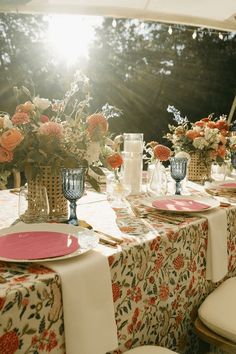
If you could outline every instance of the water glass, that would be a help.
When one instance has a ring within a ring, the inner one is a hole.
[[[186,158],[182,158],[174,157],[170,159],[170,171],[171,177],[175,180],[176,184],[176,189],[175,193],[176,195],[180,195],[181,193],[181,184],[180,182],[185,178],[187,171],[187,167],[188,159]]]
[[[76,226],[80,224],[79,223],[76,212],[77,202],[77,200],[81,198],[84,194],[85,174],[88,168],[84,167],[80,167],[76,169],[70,169],[64,168],[62,171],[62,188],[64,197],[69,201],[70,209],[70,215],[68,220],[67,221],[68,224],[71,224]]]

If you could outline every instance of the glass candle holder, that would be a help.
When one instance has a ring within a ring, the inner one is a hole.
[[[142,153],[143,151],[143,134],[141,133],[125,133],[123,134],[124,142],[124,150],[125,152],[138,153]]]

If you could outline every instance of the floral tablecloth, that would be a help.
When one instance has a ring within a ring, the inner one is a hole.
[[[143,219],[135,217],[129,208],[119,209],[112,211],[104,197],[96,197],[94,204],[93,195],[87,205],[82,198],[78,210],[80,217],[102,231],[112,232],[111,225],[118,225],[120,229],[114,227],[114,234],[125,236],[125,243],[116,249],[103,247],[104,252],[108,257],[111,272],[114,307],[119,343],[119,348],[111,354],[120,354],[132,347],[145,344],[157,344],[171,349],[183,354],[198,353],[199,343],[192,330],[198,307],[203,300],[217,285],[205,280],[206,253],[208,229],[207,220],[198,218],[187,218],[177,225],[160,222],[153,216]],[[65,353],[64,342],[63,315],[61,296],[61,286],[59,276],[52,271],[36,264],[28,263],[10,263],[0,262],[0,354],[27,353]],[[229,269],[228,276],[236,275],[236,208],[230,207],[226,209],[228,224],[228,245]],[[0,191],[0,227],[7,226],[16,219],[17,215],[16,205],[17,197],[7,191]],[[6,211],[6,206],[11,212]],[[137,204],[139,199],[134,200]]]

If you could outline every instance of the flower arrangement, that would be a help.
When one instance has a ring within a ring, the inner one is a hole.
[[[51,101],[47,99],[38,97],[32,97],[29,91],[24,87],[20,88],[29,96],[27,101],[17,106],[15,112],[11,118],[6,112],[0,112],[0,178],[5,183],[12,170],[25,171],[27,176],[35,177],[39,175],[43,166],[52,166],[52,173],[57,173],[62,167],[71,168],[75,168],[82,165],[95,170],[99,174],[103,174],[99,168],[106,143],[112,145],[111,141],[108,137],[108,121],[102,112],[89,115],[84,114],[84,108],[88,106],[90,98],[88,93],[83,101],[74,100],[73,104],[69,105],[71,99],[75,97],[78,87],[73,83],[72,89],[66,93],[64,99]],[[95,179],[88,175],[88,181],[96,188],[98,187]],[[70,114],[68,111],[68,106],[72,107]],[[17,89],[19,95],[20,89]]]
[[[198,152],[205,160],[215,160],[219,165],[223,163],[228,151],[228,141],[229,127],[225,116],[220,116],[219,119],[214,119],[212,114],[205,118],[199,120],[194,123],[190,123],[186,117],[182,118],[179,111],[174,108],[169,106],[167,111],[173,113],[178,124],[177,126],[169,125],[170,132],[164,136],[171,142],[173,147],[176,152],[181,151],[185,151],[189,153]]]

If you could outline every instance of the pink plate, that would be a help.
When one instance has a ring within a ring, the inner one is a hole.
[[[236,183],[234,182],[227,182],[229,183],[225,182],[227,183],[222,183],[218,186],[221,188],[231,188],[229,189],[233,188],[231,189],[236,189]]]
[[[192,199],[176,198],[177,199],[172,198],[168,199],[167,197],[166,199],[162,199],[153,201],[152,205],[156,208],[161,210],[172,211],[184,211],[182,212],[189,211],[200,211],[205,209],[209,209],[209,205],[202,203]]]
[[[23,260],[27,260],[42,259],[67,255],[77,250],[79,246],[77,237],[73,236],[69,233],[54,232],[44,231],[24,231],[22,232],[10,233],[0,237],[0,257],[7,259]]]

